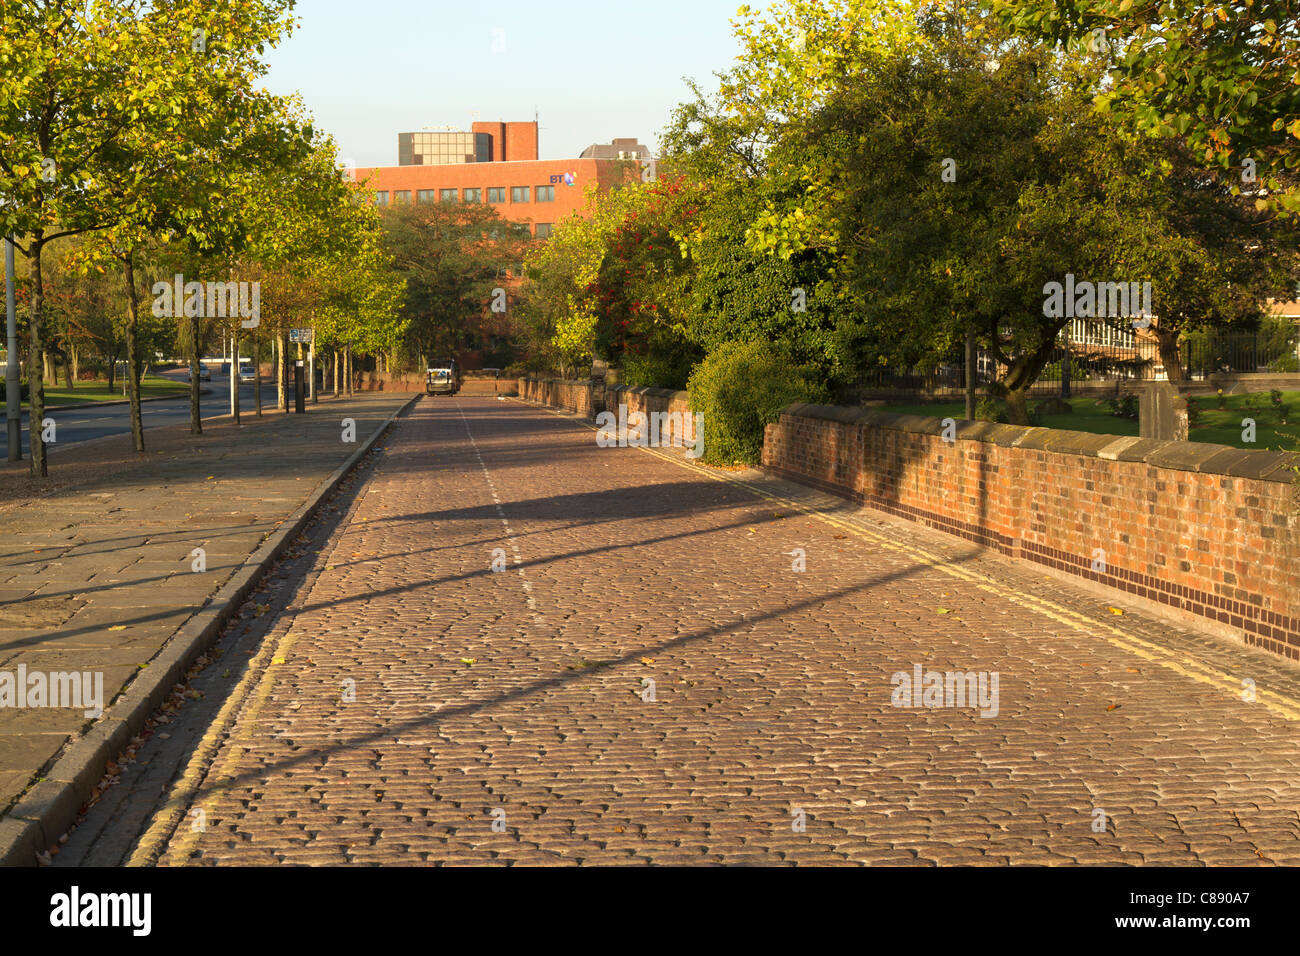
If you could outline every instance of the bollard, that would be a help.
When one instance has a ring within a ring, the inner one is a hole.
[[[305,412],[305,373],[303,360],[295,360],[294,365],[295,409],[297,413],[301,414]]]

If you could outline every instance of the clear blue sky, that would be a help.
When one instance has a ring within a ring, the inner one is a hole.
[[[710,94],[717,87],[712,73],[730,67],[739,49],[730,24],[742,0],[657,0],[647,3],[590,0],[535,2],[516,0],[298,0],[299,29],[269,56],[268,86],[276,93],[300,92],[319,127],[335,136],[342,157],[362,166],[397,164],[397,133],[442,124],[468,130],[475,110],[481,120],[531,120],[538,111],[541,159],[575,158],[585,146],[623,136],[636,137],[654,149],[675,105],[688,97],[683,77],[694,77]],[[505,52],[493,52],[494,40],[503,41]]]

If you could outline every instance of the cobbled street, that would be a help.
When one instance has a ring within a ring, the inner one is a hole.
[[[394,428],[367,483],[316,560],[312,581],[280,616],[225,709],[137,848],[134,861],[179,864],[675,864],[1300,864],[1300,671],[1280,661],[1154,618],[949,538],[758,473],[704,469],[666,451],[597,447],[593,430],[577,420],[512,400],[426,397]],[[993,699],[939,707],[897,692],[894,675],[917,669],[997,676]]]

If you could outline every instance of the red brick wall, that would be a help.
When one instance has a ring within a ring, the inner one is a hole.
[[[942,439],[940,419],[824,406],[795,405],[783,411],[778,422],[767,426],[762,459],[765,469],[1021,558],[1147,599],[1288,658],[1300,659],[1300,553],[1293,468],[1300,456],[1189,442],[1174,442],[959,421],[952,444]],[[1105,571],[1092,570],[1097,547],[1105,551]]]
[[[678,443],[693,444],[695,438],[694,419],[689,407],[689,392],[657,388],[618,386],[607,386],[591,381],[569,381],[554,379],[534,379],[524,378],[519,380],[519,393],[522,398],[541,404],[574,412],[594,421],[599,411],[606,410],[617,416],[620,404],[625,405],[629,414],[637,412],[648,416],[652,412],[680,413],[682,417],[683,435],[673,437]],[[662,440],[669,441],[669,436],[664,435]]]
[[[626,405],[629,413],[638,412],[647,415],[653,412],[681,413],[684,433],[679,440],[688,444],[694,443],[694,419],[689,407],[689,392],[655,388],[635,388],[624,386],[609,386],[604,389],[604,408],[617,416],[620,403]]]
[[[593,384],[588,381],[568,381],[556,379],[520,378],[519,383],[519,395],[526,400],[557,408],[561,408],[589,418],[594,418],[595,412],[594,403],[595,397]]]

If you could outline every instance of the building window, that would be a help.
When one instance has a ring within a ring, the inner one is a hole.
[[[540,239],[550,237],[552,230],[552,223],[537,223],[535,229],[535,236]]]
[[[393,199],[394,205],[409,203],[410,201],[410,191],[408,190],[393,191]]]
[[[463,201],[467,203],[477,203],[482,201],[482,190],[478,188],[466,188],[463,192]]]
[[[552,184],[545,186],[540,186],[536,187],[536,202],[545,202],[554,201],[555,197],[555,188]]]
[[[422,204],[425,203],[430,203],[435,201],[435,191],[430,189],[417,190],[417,202]]]
[[[444,189],[440,190],[440,201],[445,202],[458,202],[458,190],[453,188],[454,189]]]
[[[505,203],[505,187],[488,187],[488,203]]]
[[[388,191],[376,191],[376,205],[381,206],[388,206],[389,196]]]
[[[529,202],[530,187],[524,186],[511,187],[511,201],[517,203],[525,203]]]

